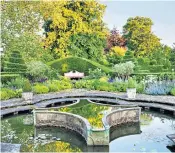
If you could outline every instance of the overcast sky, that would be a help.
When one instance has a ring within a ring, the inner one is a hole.
[[[160,38],[162,39],[161,42],[170,46],[172,46],[173,42],[175,42],[175,1],[128,1],[124,1],[120,0],[120,1],[109,0],[107,1],[101,0],[101,3],[107,5],[106,11],[105,13],[104,20],[111,30],[114,26],[121,31],[122,31],[122,27],[126,22],[129,17],[140,16],[148,17],[151,18],[154,24],[152,29],[155,34]]]

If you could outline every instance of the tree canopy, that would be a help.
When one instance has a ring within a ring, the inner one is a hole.
[[[105,38],[107,33],[107,30],[102,20],[105,9],[105,6],[94,0],[90,1],[69,1],[63,0],[65,1],[60,1],[44,2],[41,6],[42,13],[45,23],[44,27],[46,36],[45,42],[45,46],[47,47],[51,47],[52,50],[57,53],[58,57],[64,57],[69,55],[68,48],[69,42],[71,35],[75,35],[80,33],[93,34],[100,38]]]
[[[149,18],[145,17],[141,17],[137,16],[138,17],[130,18],[126,21],[128,22],[123,26],[124,39],[125,37],[127,40],[127,46],[130,50],[134,50],[136,56],[149,56],[151,52],[153,52],[156,48],[160,46],[160,39],[153,33],[151,28],[153,24],[152,20]]]

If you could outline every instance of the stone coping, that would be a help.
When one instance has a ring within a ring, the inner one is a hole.
[[[127,108],[114,110],[110,112],[109,112],[103,116],[105,117],[102,118],[102,120],[104,127],[111,127],[115,125],[109,125],[108,120],[107,122],[107,117],[113,114],[120,113],[118,112],[128,111],[135,110],[139,111],[138,117],[139,117],[137,122],[140,121],[141,108],[139,107],[134,107],[130,108]]]
[[[56,93],[43,94],[39,95],[35,95],[33,101],[31,102],[22,101],[22,98],[17,98],[4,101],[1,102],[1,116],[15,112],[22,111],[30,110],[33,108],[44,108],[50,105],[58,103],[66,102],[70,102],[76,101],[79,99],[88,99],[92,101],[96,101],[98,103],[103,102],[121,106],[122,107],[128,107],[135,105],[135,106],[148,107],[158,108],[161,109],[171,111],[175,114],[175,96],[153,96],[140,94],[139,93],[135,99],[129,99],[126,97],[126,93],[116,93],[101,91],[92,91],[82,90],[76,89],[78,90],[69,90],[63,91]],[[165,101],[163,101],[167,98],[169,100]]]
[[[126,93],[118,93],[101,91],[97,91],[91,90],[93,91],[75,89],[73,90],[67,90],[59,92],[45,94],[35,95],[31,103],[32,104],[39,103],[39,102],[48,100],[52,99],[56,99],[77,97],[77,98],[82,97],[99,97],[115,99],[117,98],[120,99],[127,101],[141,102],[145,102],[162,103],[170,105],[175,105],[175,96],[157,96],[141,94],[137,94],[136,98],[134,99],[128,99],[126,95]],[[13,99],[5,100],[1,101],[1,109],[6,108],[17,106],[21,106],[28,105],[22,98],[17,98]]]
[[[21,144],[16,144],[6,143],[2,143],[1,141],[1,152],[10,153],[20,153],[20,150]]]

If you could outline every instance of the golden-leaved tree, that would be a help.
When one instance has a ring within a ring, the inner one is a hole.
[[[44,26],[45,33],[46,35],[44,43],[45,47],[49,47],[56,53],[57,57],[65,57],[71,54],[69,50],[68,52],[68,47],[71,42],[70,41],[70,37],[77,34],[81,33],[86,34],[94,34],[98,36],[100,38],[105,38],[107,33],[107,30],[104,23],[102,19],[104,14],[105,8],[105,6],[94,0],[88,1],[81,1],[77,0],[73,1],[61,0],[63,1],[44,1],[40,3],[40,7],[41,13],[45,22],[43,28]]]
[[[160,39],[153,33],[151,28],[152,28],[153,23],[151,19],[146,17],[140,17],[138,16],[133,18],[133,17],[128,19],[126,24],[123,27],[124,33],[123,37],[127,39],[127,46],[130,50],[135,51],[135,55],[138,56],[148,56],[159,47],[160,47]]]

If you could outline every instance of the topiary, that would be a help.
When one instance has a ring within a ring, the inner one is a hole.
[[[7,56],[4,61],[4,71],[7,72],[13,72],[17,74],[17,73],[22,72],[26,72],[26,66],[24,61],[19,51],[13,51],[9,54],[7,54]]]

